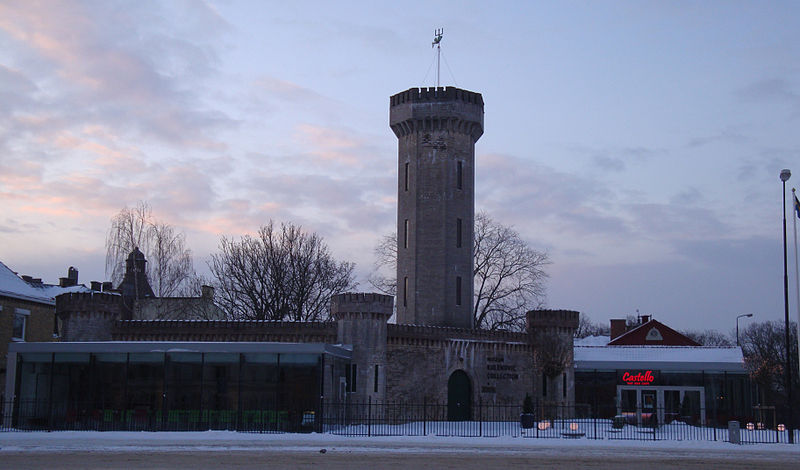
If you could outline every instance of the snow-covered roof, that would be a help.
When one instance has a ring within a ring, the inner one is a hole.
[[[82,285],[67,287],[62,287],[55,285],[43,284],[40,286],[34,286],[19,277],[9,268],[4,263],[0,262],[0,295],[17,299],[41,303],[51,305],[55,305],[55,297],[60,294],[72,292],[88,292],[91,290]]]
[[[745,373],[742,351],[740,347],[669,346],[589,346],[576,344],[574,348],[574,361],[576,369],[622,369],[626,368],[635,369],[656,369],[664,371],[712,371]]]
[[[606,346],[610,340],[610,336],[589,336],[582,338],[574,338],[574,346]]]

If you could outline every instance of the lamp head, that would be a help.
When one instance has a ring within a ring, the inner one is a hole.
[[[780,177],[781,181],[785,183],[790,177],[791,175],[791,171],[788,169],[783,169],[780,174]]]
[[[746,313],[745,317],[751,317],[754,315],[751,313],[747,314]]]

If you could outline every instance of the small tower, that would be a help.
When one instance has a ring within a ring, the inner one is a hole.
[[[390,98],[390,126],[398,139],[397,297],[397,323],[466,328],[473,328],[473,254],[474,200],[474,145],[483,133],[483,100],[481,94],[452,87],[411,88]]]
[[[386,366],[387,322],[393,311],[393,300],[391,296],[372,293],[345,293],[331,296],[331,315],[337,322],[337,339],[339,343],[352,345],[353,349],[351,364],[351,369],[349,373],[352,397],[357,401],[365,401],[369,398],[375,401],[385,400],[386,380]]]
[[[136,300],[147,298],[153,298],[155,295],[147,279],[146,262],[145,255],[136,247],[129,255],[126,260],[126,271],[122,281],[117,289],[122,295],[123,306],[126,319],[132,319],[135,307]]]
[[[61,322],[60,340],[67,342],[96,341],[110,341],[112,337],[112,330],[115,322],[121,319],[123,309],[122,298],[118,293],[96,292],[72,292],[56,296],[56,316]]]
[[[541,401],[563,405],[574,403],[574,335],[579,323],[579,312],[568,310],[535,310],[527,312],[526,316],[529,339],[534,348],[534,359],[536,370],[534,380],[535,387],[538,391],[538,396]]]

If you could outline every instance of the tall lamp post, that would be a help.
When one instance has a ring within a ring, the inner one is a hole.
[[[751,317],[754,315],[751,313],[749,314],[742,314],[737,316],[736,319],[736,342],[737,346],[740,346],[739,335],[739,319],[745,317]]]
[[[791,171],[788,169],[783,169],[779,175],[783,185],[783,256],[784,278],[785,329],[785,350],[786,354],[785,375],[787,393],[788,423],[788,443],[794,443],[793,409],[792,402],[792,373],[790,344],[789,321],[788,287],[787,260],[786,210],[786,181],[791,177]]]

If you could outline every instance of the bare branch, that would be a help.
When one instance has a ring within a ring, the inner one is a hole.
[[[222,237],[219,252],[211,255],[209,266],[219,294],[218,300],[231,317],[239,319],[313,321],[327,320],[329,315],[329,301],[331,296],[354,288],[353,264],[334,260],[322,238],[315,234],[304,232],[301,227],[290,224],[281,224],[279,230],[272,221],[259,229],[257,237],[244,236],[238,241]]]

